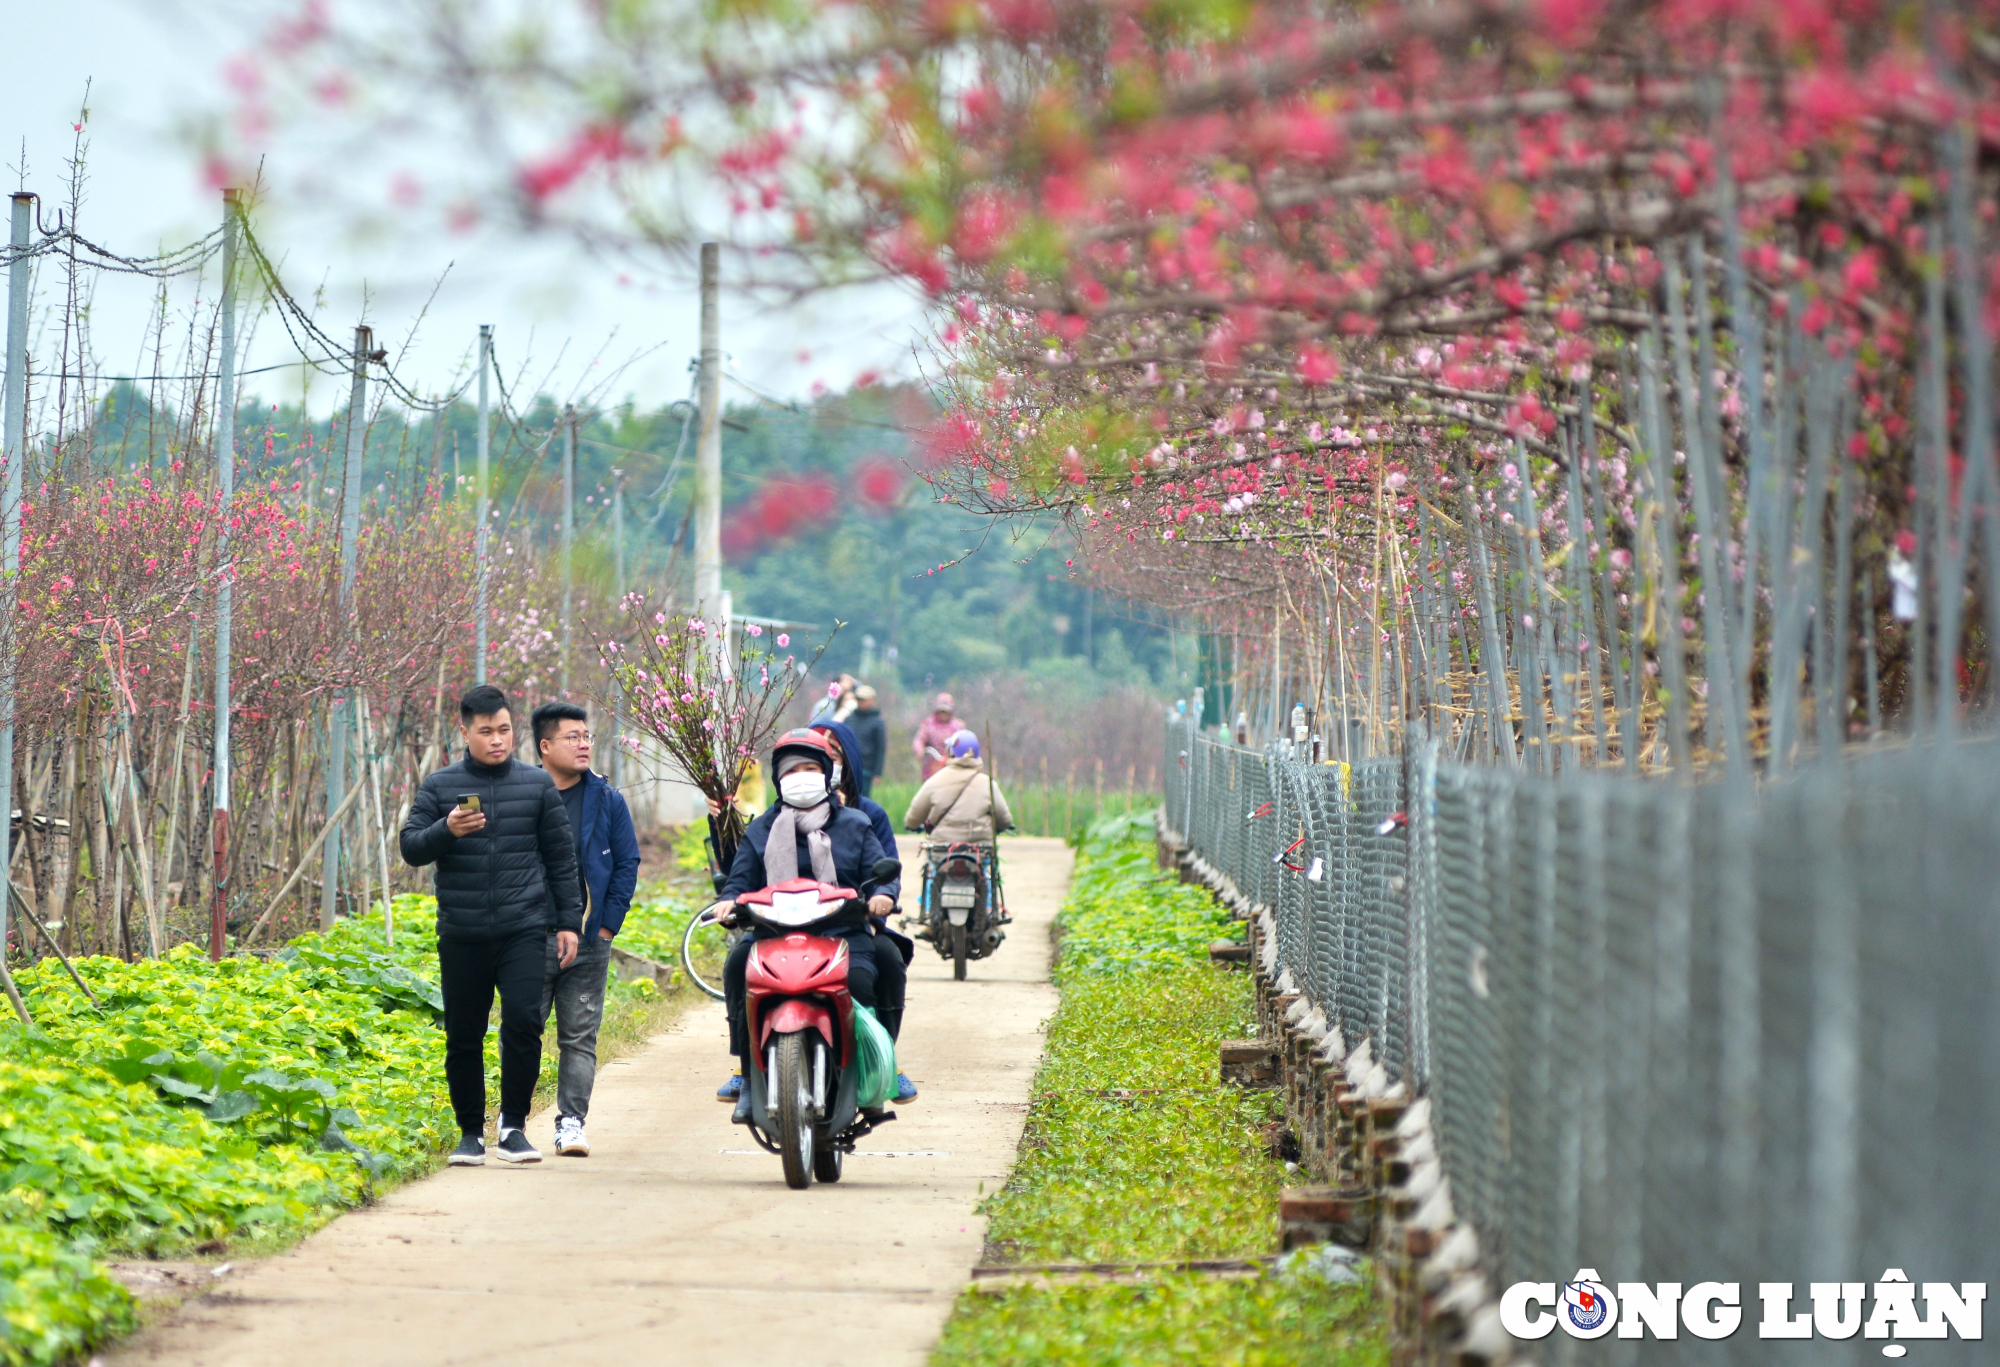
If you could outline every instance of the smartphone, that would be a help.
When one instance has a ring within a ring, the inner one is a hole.
[[[476,813],[481,812],[481,798],[474,794],[461,794],[457,800],[458,810]]]

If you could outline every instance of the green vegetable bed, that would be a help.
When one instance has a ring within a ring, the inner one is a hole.
[[[0,1364],[46,1364],[69,1358],[133,1326],[132,1298],[100,1266],[106,1256],[183,1254],[220,1241],[275,1241],[297,1236],[390,1182],[428,1171],[456,1135],[445,1087],[431,898],[399,897],[395,912],[404,932],[389,947],[378,924],[343,920],[329,936],[303,936],[274,959],[234,958],[215,964],[187,945],[160,960],[87,959],[77,965],[101,1003],[93,1008],[53,960],[16,975],[37,1029],[0,1022]],[[607,1026],[658,1001],[652,982],[619,983],[607,996]],[[490,1092],[497,1097],[497,1062],[489,1039]]]
[[[1267,1154],[1263,1128],[1280,1115],[1273,1096],[1218,1086],[1217,1043],[1247,1032],[1251,1009],[1248,975],[1208,965],[1206,945],[1240,931],[1207,894],[1162,874],[1154,864],[1150,817],[1113,817],[1096,823],[1085,838],[1061,921],[1055,977],[1061,993],[1015,1170],[1006,1188],[989,1199],[989,1262],[1034,1265],[1081,1262],[1151,1263],[1260,1256],[1274,1251],[1283,1165]],[[1388,1362],[1382,1319],[1366,1292],[1302,1270],[1238,1280],[1169,1272],[1136,1284],[1051,1284],[962,1297],[932,1360],[937,1367],[1006,1364],[1304,1364],[1369,1367]]]

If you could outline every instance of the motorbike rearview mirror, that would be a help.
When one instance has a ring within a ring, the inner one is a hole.
[[[885,857],[875,862],[871,869],[871,881],[878,884],[897,878],[902,871],[901,860]]]

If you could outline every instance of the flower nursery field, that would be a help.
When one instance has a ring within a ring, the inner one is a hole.
[[[36,1028],[0,1025],[0,1362],[12,1367],[60,1362],[132,1327],[139,1313],[132,1297],[102,1267],[111,1258],[224,1253],[290,1241],[390,1184],[430,1171],[457,1135],[446,1096],[430,898],[405,895],[394,908],[403,931],[390,946],[377,922],[341,921],[330,935],[304,935],[269,959],[241,957],[213,963],[189,946],[156,960],[83,959],[76,966],[99,1000],[93,1007],[52,959],[17,975]],[[643,1037],[666,1007],[652,981],[619,982],[607,993],[606,1042]],[[497,1063],[489,1040],[489,1086],[497,1098]]]

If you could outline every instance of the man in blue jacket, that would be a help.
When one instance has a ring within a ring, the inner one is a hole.
[[[620,792],[591,770],[592,739],[587,712],[575,703],[552,702],[535,709],[530,722],[538,755],[563,801],[575,839],[584,913],[581,942],[573,962],[562,963],[552,936],[545,959],[541,1014],[544,1025],[553,1008],[559,1052],[555,1149],[559,1155],[583,1157],[590,1153],[585,1127],[596,1067],[596,1043],[602,1019],[612,941],[622,925],[636,886],[641,855],[629,810]]]

